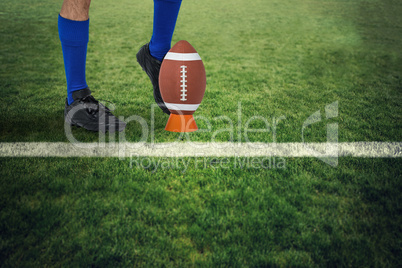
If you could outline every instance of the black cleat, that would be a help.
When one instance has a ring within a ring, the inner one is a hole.
[[[123,131],[126,126],[126,122],[121,121],[115,117],[107,107],[101,103],[100,103],[92,96],[89,87],[81,90],[75,91],[72,93],[74,101],[70,106],[66,98],[66,101],[64,114],[65,118],[65,122],[75,126],[82,127],[90,131],[96,132],[100,131],[104,132],[109,131],[112,133],[116,131]]]
[[[138,62],[142,68],[147,74],[152,82],[153,88],[153,93],[155,101],[162,110],[166,114],[170,115],[170,111],[166,107],[161,95],[159,87],[159,74],[161,66],[161,62],[153,57],[151,55],[149,49],[149,43],[142,46],[136,55]]]

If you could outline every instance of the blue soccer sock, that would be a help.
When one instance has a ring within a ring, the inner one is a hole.
[[[161,61],[162,61],[167,52],[170,50],[171,42],[182,0],[154,0],[154,13],[153,30],[153,34],[149,46],[150,52],[153,57]]]
[[[86,63],[87,47],[89,35],[89,19],[86,21],[74,21],[64,18],[59,15],[58,20],[58,29],[62,47],[64,62],[67,85],[67,97],[69,106],[73,102],[72,93],[74,91],[83,89],[87,87],[85,72]]]

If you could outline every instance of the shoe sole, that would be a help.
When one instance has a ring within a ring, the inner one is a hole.
[[[90,128],[86,127],[82,124],[73,122],[72,120],[65,119],[65,123],[66,122],[71,125],[69,126],[74,126],[78,128],[82,128],[92,132],[97,132],[101,131],[103,133],[109,132],[112,133],[116,132],[116,129],[119,131],[117,132],[122,132],[125,128],[126,127],[126,123],[124,122],[120,123],[118,128],[112,128],[108,127],[110,126],[104,127],[100,127],[97,129]]]

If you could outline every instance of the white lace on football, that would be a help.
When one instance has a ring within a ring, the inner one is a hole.
[[[181,101],[185,101],[187,100],[186,96],[187,97],[187,79],[186,81],[187,75],[187,66],[183,65],[181,67],[181,81],[180,79],[181,85],[180,84],[181,90]]]

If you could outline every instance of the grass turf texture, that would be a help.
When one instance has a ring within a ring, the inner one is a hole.
[[[355,266],[400,266],[401,244],[401,214],[400,159],[360,159],[342,158],[335,169],[316,159],[286,159],[285,168],[259,169],[233,168],[196,168],[192,163],[185,173],[178,169],[129,168],[129,160],[105,159],[1,158],[1,173],[1,263],[9,266],[58,265],[123,265],[140,264],[204,265]],[[235,137],[239,130],[244,134],[244,124],[254,115],[262,116],[271,122],[273,118],[287,117],[278,124],[276,135],[277,142],[300,142],[302,124],[312,114],[333,102],[339,101],[339,116],[314,125],[306,130],[306,141],[326,141],[326,123],[339,123],[339,141],[401,141],[401,10],[399,1],[218,1],[183,1],[173,42],[186,38],[197,50],[205,63],[208,84],[204,100],[195,114],[211,119],[212,131],[190,133],[191,141],[210,141],[214,131],[229,127],[228,121],[213,119],[224,114],[233,121]],[[0,86],[1,114],[0,141],[67,141],[63,126],[65,82],[61,50],[57,32],[57,14],[61,5],[55,1],[4,1],[0,2]],[[152,89],[148,78],[136,63],[135,52],[150,39],[152,28],[152,1],[96,1],[92,2],[87,72],[87,80],[96,97],[114,102],[117,116],[140,115],[151,126]],[[155,111],[155,141],[175,141],[179,135],[163,131],[167,118],[160,110]],[[126,136],[128,141],[138,141],[142,135],[137,123],[127,125]],[[74,136],[81,141],[98,141],[99,135],[73,128]],[[266,133],[250,133],[250,141],[273,142],[273,131]],[[216,141],[230,141],[228,131],[216,135]],[[241,102],[241,128],[237,126],[238,102]],[[255,121],[252,128],[265,127],[261,121]],[[207,124],[200,120],[199,128]]]
[[[1,260],[5,265],[35,266],[50,265],[115,266],[150,265],[255,266],[277,265],[282,266],[391,266],[400,264],[401,246],[400,231],[401,221],[401,183],[396,179],[401,161],[396,159],[363,159],[341,158],[340,168],[334,169],[314,159],[288,159],[285,169],[252,169],[246,170],[239,168],[192,168],[183,174],[180,169],[164,169],[153,173],[148,170],[131,168],[128,160],[108,159],[69,158],[60,163],[59,159],[28,158],[24,159],[1,159],[1,164],[9,169],[2,169],[1,206]],[[192,159],[190,165],[194,167],[195,163]]]

